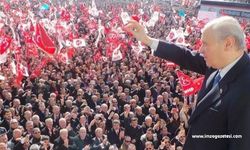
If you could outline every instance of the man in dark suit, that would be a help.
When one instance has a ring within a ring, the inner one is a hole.
[[[123,142],[124,136],[125,138],[124,134],[124,130],[121,130],[120,123],[120,121],[118,120],[114,120],[112,123],[112,129],[108,131],[107,137],[109,142],[110,142],[111,145],[116,144],[117,147],[121,147],[121,146]]]
[[[60,132],[60,136],[55,140],[54,145],[54,150],[76,150],[77,148],[75,143],[71,137],[69,137],[68,132],[68,130],[66,129],[61,129]]]
[[[178,46],[174,44],[160,41],[149,37],[145,34],[143,27],[137,22],[132,19],[125,28],[135,36],[139,40],[153,49],[153,53],[154,55],[173,62],[179,65],[183,68],[205,75],[205,78],[198,96],[196,106],[189,120],[189,128],[186,142],[184,146],[184,150],[248,150],[250,146],[249,138],[250,140],[250,93],[248,89],[250,82],[250,61],[245,51],[246,50],[245,37],[240,25],[237,20],[231,17],[220,17],[207,24],[203,30],[202,39],[203,45],[201,46],[200,53],[195,53],[186,48]]]
[[[108,142],[107,136],[103,134],[103,129],[101,128],[96,128],[95,132],[95,136],[92,140],[92,144],[90,149],[93,150],[108,150],[110,145],[109,140]]]

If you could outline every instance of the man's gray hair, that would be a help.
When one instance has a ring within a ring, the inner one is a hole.
[[[229,16],[224,16],[215,19],[207,23],[203,29],[201,30],[203,31],[208,29],[212,29],[216,34],[218,38],[218,40],[223,40],[227,37],[229,36],[233,36],[235,38],[236,46],[237,46],[239,50],[246,50],[245,35],[243,30],[242,30],[241,26],[238,21],[234,18]]]

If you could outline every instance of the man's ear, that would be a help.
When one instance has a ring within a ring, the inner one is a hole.
[[[227,51],[233,48],[234,46],[235,48],[236,42],[235,37],[231,36],[227,36],[229,37],[226,37],[224,43],[225,41],[224,45],[225,43],[225,50]]]

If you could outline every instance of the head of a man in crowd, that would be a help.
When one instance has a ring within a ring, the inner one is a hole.
[[[128,150],[136,150],[136,148],[135,144],[130,143],[128,146]]]
[[[129,146],[127,145],[131,144],[131,137],[129,136],[125,136],[124,141],[125,145]]]
[[[98,138],[102,138],[103,134],[103,129],[101,128],[96,128],[95,133],[95,137]]]
[[[87,134],[86,128],[85,127],[81,127],[79,130],[79,135],[81,139],[85,139],[85,138]]]
[[[205,26],[203,30],[202,31],[202,45],[200,49],[200,51],[203,55],[206,62],[207,66],[217,69],[220,69],[226,66],[234,61],[243,54],[246,49],[246,46],[244,33],[238,21],[232,17],[226,16],[224,16],[213,20],[207,24]]]
[[[154,137],[153,136],[154,132],[152,128],[148,128],[146,132],[146,138],[149,140],[153,140]]]
[[[28,133],[32,133],[34,126],[33,122],[29,120],[29,121],[26,122],[25,127],[25,128]]]
[[[53,127],[53,119],[52,118],[48,118],[45,120],[45,124],[48,129],[52,129]]]
[[[112,124],[113,128],[115,131],[119,131],[120,127],[120,121],[118,120],[113,120]]]
[[[68,99],[68,100],[65,101],[65,104],[67,108],[72,108],[72,101]]]
[[[11,101],[12,100],[12,96],[11,92],[6,92],[6,94],[4,96],[7,101]]]
[[[152,142],[151,141],[147,141],[145,144],[145,150],[154,150],[154,146]]]
[[[4,119],[8,121],[10,121],[12,118],[12,114],[10,109],[5,109],[3,113]]]
[[[32,116],[32,112],[30,110],[26,110],[24,113],[24,117],[26,120],[30,120]]]
[[[0,143],[7,143],[8,142],[7,131],[4,127],[0,127]]]
[[[113,97],[112,102],[113,107],[117,107],[118,106],[118,102],[116,98],[114,98]]]
[[[150,98],[144,98],[144,104],[143,105],[147,107],[151,106],[150,105]]]
[[[171,144],[170,142],[170,138],[167,136],[165,136],[163,137],[161,142],[164,142],[165,146],[165,148],[170,148]]]
[[[33,114],[32,119],[34,126],[38,126],[40,123],[40,117],[38,115],[34,115]]]
[[[155,114],[156,116],[156,111],[155,107],[150,107],[149,110],[150,115],[154,116]]]
[[[46,108],[45,105],[45,103],[43,102],[39,102],[38,107],[41,112],[44,112]]]
[[[54,108],[52,110],[53,114],[58,115],[60,114],[60,107],[56,105],[55,105],[51,108]]]
[[[22,130],[18,129],[14,129],[13,134],[13,139],[18,141],[22,136]]]
[[[13,130],[17,128],[18,128],[19,123],[17,119],[11,119],[10,122],[10,128]]]
[[[109,95],[105,93],[104,95],[103,93],[103,98],[102,98],[104,102],[105,103],[109,101]]]
[[[169,135],[168,128],[167,127],[163,127],[161,130],[160,134],[164,137],[164,136],[168,136]]]
[[[20,100],[17,98],[16,97],[13,101],[13,106],[14,108],[18,108],[20,105]]]
[[[145,124],[147,127],[151,127],[153,123],[153,121],[151,117],[150,116],[146,116],[148,117],[145,117]]]
[[[33,131],[32,136],[37,139],[40,139],[41,137],[41,132],[39,128],[34,128]]]
[[[134,128],[136,128],[138,124],[138,118],[134,117],[131,119],[131,126]]]
[[[136,108],[137,104],[136,100],[135,99],[131,99],[130,102],[131,109],[132,108]]]
[[[0,142],[0,150],[8,150],[7,145],[7,141],[6,143],[2,142]]]
[[[66,128],[67,126],[67,122],[65,118],[60,118],[59,120],[59,124],[60,128]]]
[[[60,137],[62,140],[66,140],[68,137],[68,130],[66,129],[61,129],[60,132]]]

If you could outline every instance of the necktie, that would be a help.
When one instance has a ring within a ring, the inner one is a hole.
[[[215,77],[213,82],[213,86],[211,87],[214,87],[217,83],[218,85],[218,83],[221,79],[221,77],[219,71],[218,72]]]
[[[211,86],[211,82],[210,84],[207,88],[207,92],[208,92],[215,86],[216,86],[221,79],[220,73],[218,70],[213,80],[213,84]],[[197,101],[196,108],[201,102],[203,101]]]

